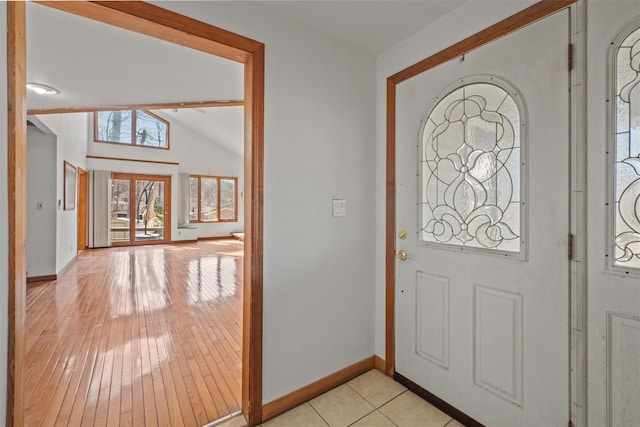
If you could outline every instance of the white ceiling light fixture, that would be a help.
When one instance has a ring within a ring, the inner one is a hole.
[[[29,82],[26,84],[26,88],[37,94],[42,95],[56,95],[60,94],[60,91],[50,86],[45,85],[40,83]]]

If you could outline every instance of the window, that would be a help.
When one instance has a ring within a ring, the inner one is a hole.
[[[627,33],[614,51],[615,72],[612,74],[614,79],[615,101],[610,103],[614,110],[612,128],[613,156],[609,164],[612,169],[613,184],[612,189],[612,202],[613,234],[611,243],[614,251],[612,262],[614,266],[626,268],[640,269],[640,85],[640,28],[636,27],[633,31]]]
[[[94,113],[94,141],[101,142],[124,144],[169,149],[169,123],[163,119],[146,110],[118,110],[116,111],[99,111]]]
[[[442,244],[450,247],[498,250],[509,253],[521,253],[520,225],[521,221],[521,129],[520,108],[513,97],[514,91],[508,91],[495,84],[495,78],[490,82],[469,83],[452,90],[439,100],[426,119],[421,135],[419,216],[420,220],[420,240],[426,244]]]
[[[203,176],[190,176],[190,197],[189,214],[190,222],[237,222],[237,178],[231,177]]]

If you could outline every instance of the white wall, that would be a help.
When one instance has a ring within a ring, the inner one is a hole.
[[[238,178],[238,222],[204,223],[198,223],[194,224],[198,230],[198,238],[229,235],[233,232],[242,232],[244,228],[244,181],[244,158],[235,154],[212,141],[206,140],[182,126],[172,124],[171,128],[172,138],[172,151],[180,163],[179,171],[182,173],[234,177]],[[176,214],[178,209],[173,209]]]
[[[77,254],[77,209],[71,210],[64,210],[64,160],[77,167],[86,168],[86,136],[88,132],[88,124],[87,115],[83,113],[75,114],[56,114],[39,116],[38,119],[56,135],[57,139],[56,187],[57,228],[56,273],[61,271]]]
[[[26,248],[27,276],[32,277],[56,274],[56,231],[57,209],[56,205],[57,147],[57,141],[56,136],[45,133],[33,126],[28,126],[27,131],[27,227]],[[42,203],[42,209],[38,209],[37,203]]]
[[[531,5],[536,0],[490,1],[473,1],[467,2],[397,45],[378,56],[376,82],[377,87],[376,138],[376,193],[375,210],[376,216],[375,269],[375,353],[384,359],[385,353],[385,242],[386,170],[386,79],[395,73]],[[416,142],[418,132],[416,128]],[[425,115],[427,106],[425,103]]]
[[[8,239],[8,218],[7,214],[8,204],[7,196],[0,198],[0,242],[4,242],[0,246],[0,348],[4,349],[0,353],[0,426],[5,424],[6,417],[7,365],[8,321],[8,248],[6,243]],[[7,51],[3,47],[0,51],[0,119],[1,127],[6,130],[7,118],[7,96],[6,92],[7,84]],[[0,46],[7,46],[7,14],[5,1],[0,1]],[[0,188],[7,189],[7,161],[0,161]],[[6,159],[7,153],[7,132],[3,130],[0,134],[0,158]]]
[[[168,8],[254,39],[266,43],[265,115],[264,322],[263,399],[265,403],[273,400],[373,354],[374,260],[374,100],[374,58],[357,52],[258,7],[235,2],[157,2],[160,7]],[[348,199],[348,217],[331,218],[331,201],[334,197]]]

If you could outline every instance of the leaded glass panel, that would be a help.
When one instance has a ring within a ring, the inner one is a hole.
[[[640,86],[640,27],[622,41],[616,52],[615,95],[615,108],[614,135],[613,177],[614,235],[615,249],[613,264],[620,267],[640,269]]]
[[[494,83],[471,83],[453,90],[439,101],[427,118],[423,128],[421,151],[420,240],[424,242],[519,253],[521,249],[520,138],[521,121],[519,108],[512,95]]]

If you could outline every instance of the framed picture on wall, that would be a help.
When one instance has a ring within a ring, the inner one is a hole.
[[[64,160],[64,210],[74,210],[76,206],[76,192],[77,170],[75,166],[68,162]]]

